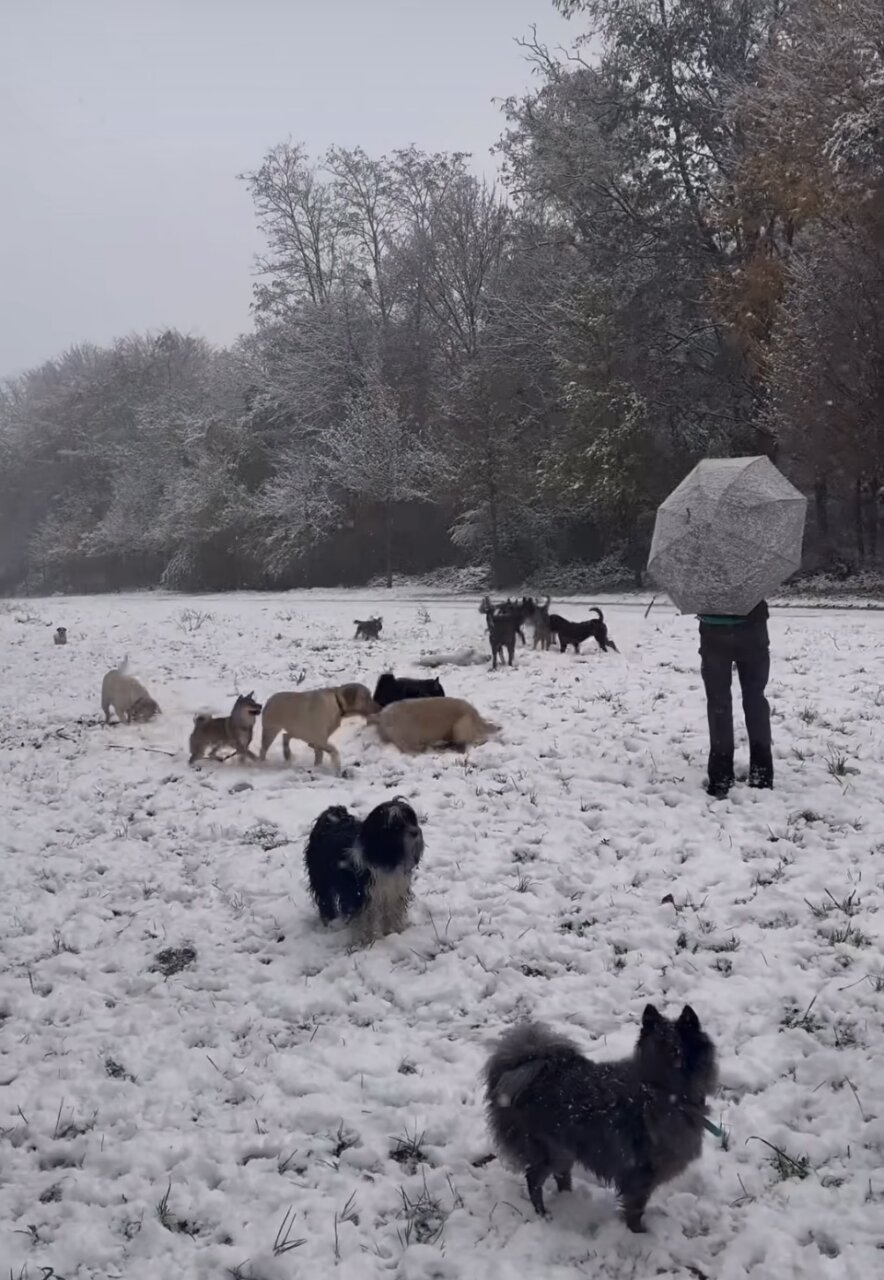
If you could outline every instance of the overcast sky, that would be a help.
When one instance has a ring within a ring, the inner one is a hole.
[[[0,0],[0,374],[21,370],[79,341],[102,342],[134,330],[175,326],[224,344],[249,327],[252,258],[259,246],[247,190],[234,175],[258,165],[267,148],[290,137],[317,153],[334,143],[379,154],[413,142],[425,150],[470,150],[480,170],[495,171],[488,150],[502,130],[502,116],[493,101],[528,86],[531,72],[512,37],[527,34],[532,21],[549,44],[568,42],[578,29],[560,18],[549,0]]]

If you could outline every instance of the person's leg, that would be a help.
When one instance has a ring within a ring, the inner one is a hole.
[[[770,670],[770,653],[767,643],[761,643],[738,660],[737,667],[742,693],[742,698],[750,749],[750,764],[749,787],[769,789],[773,787],[773,770],[770,711],[765,692]]]
[[[701,672],[706,692],[710,745],[708,764],[708,794],[719,796],[726,795],[734,780],[734,738],[731,684],[733,662],[728,644],[717,643],[712,637],[702,637],[701,642]]]

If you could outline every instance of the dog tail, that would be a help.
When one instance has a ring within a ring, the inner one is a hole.
[[[577,1045],[567,1037],[557,1034],[542,1024],[534,1022],[523,1022],[510,1029],[503,1035],[490,1055],[484,1070],[486,1102],[492,1113],[518,1105],[520,1097],[543,1073],[584,1057]]]
[[[124,674],[128,668],[129,658],[128,654],[126,654],[121,662],[117,665],[116,671],[120,674]]]
[[[208,722],[214,717],[209,713],[196,713],[193,718],[193,723],[195,727]]]
[[[483,730],[489,734],[496,734],[501,732],[501,726],[492,722],[486,720],[482,717],[480,717]]]
[[[600,621],[604,622],[604,616],[603,612],[600,607],[595,606],[590,610],[595,613]]]

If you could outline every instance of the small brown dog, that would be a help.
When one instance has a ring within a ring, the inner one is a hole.
[[[341,774],[341,759],[338,751],[328,740],[339,727],[344,717],[360,715],[368,717],[379,710],[367,687],[358,683],[349,683],[341,686],[302,692],[280,692],[272,695],[264,705],[262,719],[262,740],[260,759],[264,760],[271,745],[279,733],[283,734],[282,750],[286,762],[291,759],[290,742],[292,738],[305,742],[314,749],[314,765],[321,765],[323,753],[329,754],[337,774]]]
[[[218,752],[225,747],[231,748],[231,755],[237,755],[241,761],[247,759],[258,760],[250,747],[256,719],[263,709],[251,693],[238,696],[228,717],[212,717],[206,714],[197,714],[194,718],[194,727],[189,740],[190,757],[189,764],[194,764],[208,752],[209,758],[218,760]]]
[[[54,634],[53,639],[54,644],[60,646],[66,645],[67,641],[67,629],[63,626],[58,626]]]
[[[481,745],[501,727],[484,720],[478,711],[466,700],[452,697],[436,697],[424,699],[409,699],[391,704],[369,720],[376,725],[381,739],[392,743],[402,752],[419,752],[433,746],[452,746],[462,751],[471,745]]]
[[[101,703],[106,723],[110,723],[110,710],[112,706],[120,721],[144,723],[150,720],[160,713],[160,707],[136,678],[126,674],[127,657],[120,666],[108,672],[103,679],[101,693]]]

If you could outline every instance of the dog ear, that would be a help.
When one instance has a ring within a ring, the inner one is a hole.
[[[649,1003],[645,1007],[642,1018],[642,1032],[651,1032],[659,1028],[663,1021],[663,1017],[654,1005]]]
[[[701,1030],[699,1018],[691,1006],[685,1005],[677,1021],[678,1030],[683,1034],[692,1035],[697,1035]]]

